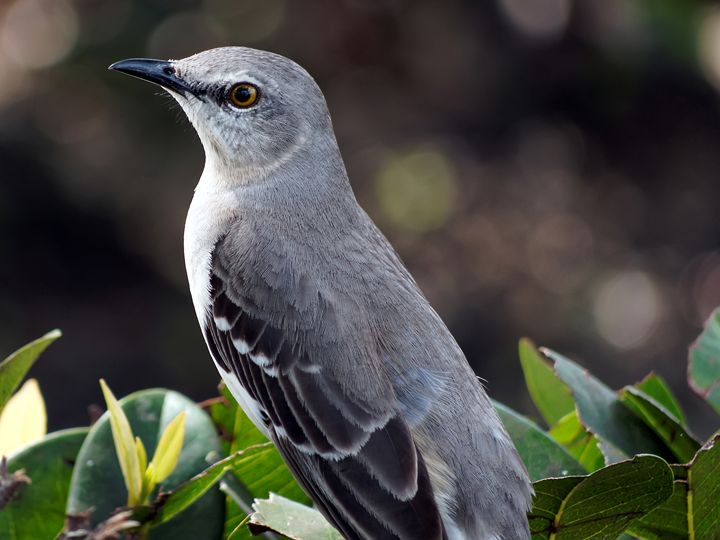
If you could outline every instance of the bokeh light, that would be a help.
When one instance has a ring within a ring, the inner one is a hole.
[[[709,81],[720,91],[720,9],[713,9],[708,11],[703,20],[699,35],[699,51],[700,61],[704,71]]]
[[[427,147],[390,157],[378,175],[376,182],[376,192],[382,209],[391,220],[402,227],[418,232],[423,232],[435,229],[445,224],[450,217],[453,209],[456,194],[454,172],[446,157],[438,149]]]
[[[18,0],[11,4],[0,24],[0,45],[8,59],[23,67],[35,69],[48,67],[62,60],[72,49],[77,39],[78,29],[77,15],[73,4],[63,0]]]
[[[662,301],[659,291],[648,274],[636,270],[626,270],[614,274],[601,284],[594,301],[593,310],[598,330],[601,336],[615,347],[628,349],[641,346],[651,335],[659,318],[662,307]]]
[[[571,6],[571,0],[500,0],[503,10],[514,25],[521,31],[531,37],[544,38],[558,37],[565,29],[570,16]]]

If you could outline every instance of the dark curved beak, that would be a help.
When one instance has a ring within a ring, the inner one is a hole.
[[[110,65],[108,69],[125,73],[130,75],[156,84],[166,89],[174,91],[184,96],[187,93],[194,94],[189,85],[183,80],[176,75],[175,70],[171,63],[167,61],[161,60],[138,58],[133,58],[117,62]]]

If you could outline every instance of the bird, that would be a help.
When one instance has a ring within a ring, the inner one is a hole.
[[[312,76],[296,62],[275,53],[243,47],[220,47],[178,60],[134,58],[114,63],[109,68],[159,85],[179,103],[204,146],[205,164],[189,207],[184,233],[184,254],[192,302],[209,352],[223,380],[252,422],[273,442],[297,481],[327,520],[348,540],[512,540],[529,538],[527,512],[533,495],[528,473],[489,398],[452,335],[419,288],[392,246],[355,198],[337,142],[324,95]]]

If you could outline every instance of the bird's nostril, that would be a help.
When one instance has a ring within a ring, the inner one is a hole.
[[[173,67],[168,66],[163,68],[163,72],[164,74],[169,76],[174,74],[175,72]]]

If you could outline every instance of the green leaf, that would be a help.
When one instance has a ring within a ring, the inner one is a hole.
[[[664,379],[655,373],[651,373],[634,386],[654,399],[669,411],[683,425],[687,425],[685,416],[679,403]]]
[[[215,428],[207,414],[189,399],[176,392],[160,389],[151,389],[132,394],[119,401],[135,435],[140,438],[149,454],[154,453],[161,434],[172,420],[182,411],[186,412],[184,444],[176,467],[160,486],[165,492],[176,489],[179,485],[203,471],[208,466],[208,461],[219,458],[220,447]],[[67,513],[78,513],[94,507],[91,518],[93,525],[105,520],[113,510],[125,504],[125,491],[122,473],[114,453],[109,414],[105,413],[93,426],[81,449],[73,475],[67,509]],[[220,538],[223,531],[224,497],[215,487],[171,521],[150,529],[149,540],[162,540],[174,538]]]
[[[567,451],[544,432],[533,422],[500,403],[494,402],[495,407],[501,419],[513,441],[533,481],[543,478],[583,474],[585,470]]]
[[[29,343],[13,353],[0,363],[0,411],[1,411],[28,371],[43,351],[53,342],[61,336],[60,330],[53,330],[40,338]]]
[[[591,433],[587,431],[578,418],[577,413],[575,410],[565,416],[549,431],[548,435],[562,446],[582,465],[586,472],[592,472],[601,468],[610,462],[605,463],[605,459],[599,447],[597,438]],[[614,460],[619,461],[626,458]]]
[[[274,450],[270,442],[260,445],[254,446],[238,452],[214,464],[180,486],[163,499],[157,509],[156,523],[163,523],[170,520],[204,494],[224,476],[228,471],[232,471],[245,465],[250,467],[261,466],[262,461]]]
[[[688,378],[690,385],[696,393],[705,399],[716,411],[720,414],[720,307],[713,312],[708,320],[702,333],[690,348],[689,357]]]
[[[548,426],[552,426],[569,413],[573,411],[575,407],[569,387],[560,380],[555,373],[552,366],[539,352],[533,343],[528,338],[522,338],[519,343],[519,356],[529,394]]]
[[[268,530],[275,531],[293,540],[344,540],[337,530],[332,527],[318,511],[289,499],[271,493],[268,499],[257,500],[253,505],[254,510],[250,522],[252,532],[260,532]]]
[[[674,456],[662,441],[649,427],[618,399],[617,394],[587,371],[568,359],[551,350],[542,349],[543,353],[554,361],[556,374],[571,388],[576,404],[579,418],[583,425],[600,440],[600,448],[607,460],[615,461],[625,454],[629,456],[641,453],[650,453],[672,461]]]
[[[237,446],[237,442],[243,427],[243,416],[242,411],[225,385],[221,383],[218,388],[221,396],[206,402],[206,408],[221,435],[223,454],[227,456],[238,450]],[[250,429],[254,428],[258,442],[267,442],[267,438],[264,437],[254,425]]]
[[[627,386],[619,393],[620,400],[627,406],[651,428],[665,443],[681,463],[691,460],[701,445],[688,430],[681,425],[678,419],[654,399],[635,387]]]
[[[23,469],[32,482],[24,486],[20,494],[9,502],[0,512],[0,537],[4,540],[53,540],[63,528],[65,517],[65,508],[73,466],[80,447],[88,432],[87,428],[77,428],[52,433],[10,457],[7,468],[12,472]]]
[[[639,455],[630,460],[620,462],[601,469],[585,477],[573,477],[540,480],[534,484],[535,492],[532,510],[529,515],[530,530],[533,540],[548,539],[561,540],[597,538],[616,538],[635,520],[651,511],[669,498],[673,491],[673,475],[669,466],[659,457],[648,455]]]
[[[696,540],[706,540],[717,539],[717,532],[720,528],[720,436],[716,436],[699,451],[691,462],[685,465],[673,465],[675,477],[672,497],[662,505],[631,525],[629,532],[644,539],[651,540],[678,540],[690,538]]]
[[[688,531],[687,508],[688,485],[687,481],[680,481],[676,480],[673,484],[673,494],[667,501],[651,512],[632,523],[628,530],[632,534],[645,540],[687,540],[689,536]]]

